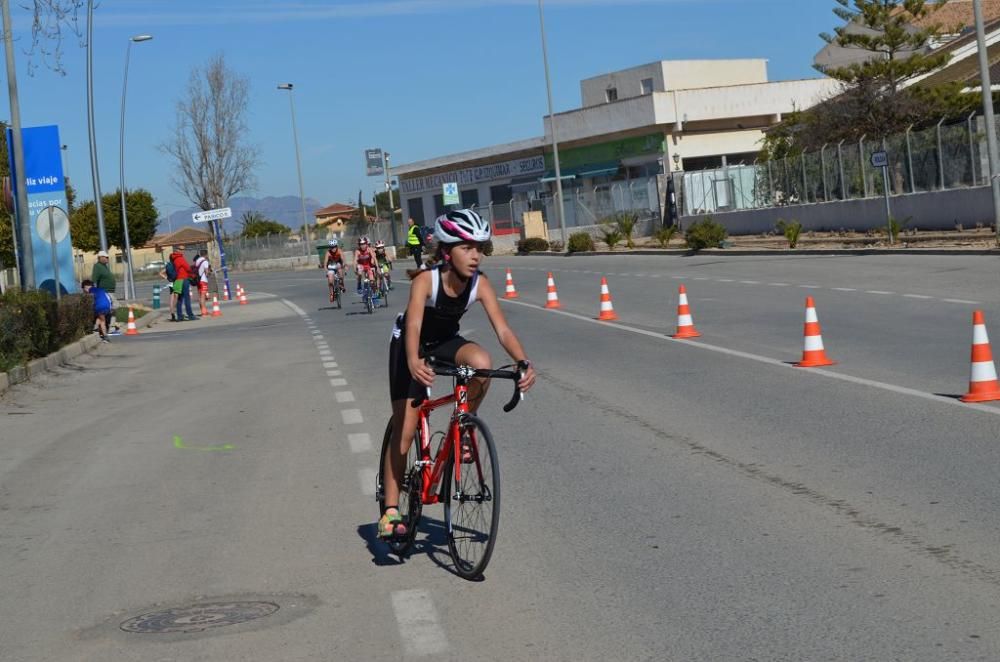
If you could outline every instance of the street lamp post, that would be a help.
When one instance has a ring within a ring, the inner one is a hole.
[[[566,247],[566,236],[564,212],[562,182],[556,126],[556,119],[554,115],[549,67],[547,55],[547,46],[544,19],[543,0],[538,1],[542,45],[550,125],[552,136],[552,144],[555,168],[557,207],[557,211],[562,243],[564,248]]]
[[[390,154],[387,152],[383,152],[384,160],[385,183],[388,200],[391,235],[394,247],[399,245],[395,222],[393,198],[391,185]]]
[[[987,143],[990,178],[994,210],[994,223],[998,242],[1000,242],[1000,149],[998,149],[996,126],[993,105],[990,71],[985,34],[985,24],[982,7],[981,0],[974,0],[973,4],[976,27],[983,107],[986,126]]]
[[[17,181],[12,183],[16,192],[16,221],[13,225],[16,229],[15,236],[19,238],[19,244],[15,240],[15,252],[19,262],[20,287],[24,290],[36,289],[32,239],[26,187],[24,155],[17,86],[12,33],[13,29],[9,11],[9,0],[0,0],[0,10],[2,14],[6,62],[11,118],[11,144],[17,175]]]
[[[124,159],[125,155],[125,117],[126,95],[131,44],[152,40],[152,35],[143,34],[134,36],[129,39],[126,52],[121,105],[120,130],[120,181],[121,215],[125,248],[126,268],[126,296],[134,300],[136,296],[127,214]]]
[[[107,251],[108,246],[103,210],[96,145],[96,135],[94,121],[93,82],[93,18],[94,0],[88,0],[87,26],[86,71],[86,86],[88,126],[88,136],[95,207],[96,211],[100,246],[100,250]]]
[[[293,133],[293,138],[295,149],[301,208],[305,253],[306,257],[310,255],[307,215],[305,204],[304,193],[299,146],[297,135],[297,130],[294,103],[293,100],[293,83],[284,83],[277,86],[279,90],[287,90],[289,94]]]

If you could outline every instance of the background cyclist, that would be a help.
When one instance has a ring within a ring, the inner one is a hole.
[[[374,243],[375,255],[380,267],[380,275],[382,278],[387,280],[387,288],[391,290],[391,277],[388,275],[392,268],[392,263],[388,258],[384,241],[378,240]]]
[[[328,243],[328,249],[324,258],[324,262],[322,266],[326,271],[326,275],[329,291],[329,299],[332,303],[335,299],[335,276],[339,275],[345,265],[344,257],[337,239],[331,239]],[[340,289],[342,293],[346,290],[341,276]]]
[[[393,411],[392,438],[384,469],[385,510],[378,523],[378,535],[382,538],[405,535],[406,527],[398,510],[399,481],[405,470],[406,455],[415,435],[419,412],[411,406],[414,399],[422,396],[436,376],[418,352],[423,347],[441,361],[484,369],[492,368],[491,358],[485,349],[459,335],[460,319],[475,302],[481,303],[502,347],[519,365],[524,373],[517,386],[523,391],[529,390],[535,381],[535,373],[518,339],[508,324],[498,302],[495,290],[479,269],[484,243],[490,239],[490,227],[472,210],[454,210],[438,218],[435,224],[435,237],[438,242],[435,265],[427,269],[415,269],[408,272],[412,282],[406,312],[397,317],[390,346],[390,393]],[[470,385],[470,406],[473,411],[477,409],[487,389],[487,380],[477,380]]]
[[[359,295],[362,293],[362,276],[375,288],[375,281],[374,277],[377,272],[378,263],[374,251],[371,249],[369,237],[363,236],[358,239],[358,245],[355,255],[355,269],[357,276],[357,291]]]

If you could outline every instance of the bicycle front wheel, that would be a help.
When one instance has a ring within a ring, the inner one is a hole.
[[[458,575],[466,579],[480,578],[490,560],[497,535],[500,511],[500,472],[495,444],[485,423],[476,416],[466,415],[460,427],[463,448],[449,460],[445,473],[444,507],[448,538],[448,547]]]
[[[400,557],[407,554],[415,539],[422,510],[422,475],[420,467],[416,464],[420,457],[419,433],[414,437],[407,455],[404,474],[400,482],[398,508],[408,529],[406,535],[388,540],[388,544],[393,553]],[[391,416],[385,431],[380,458],[376,489],[376,494],[379,505],[379,517],[384,512],[385,502],[384,481],[385,461],[392,436],[392,419]]]

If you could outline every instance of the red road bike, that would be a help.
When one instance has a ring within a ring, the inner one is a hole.
[[[497,534],[500,509],[500,473],[496,448],[491,434],[484,421],[469,411],[469,384],[473,378],[508,379],[515,382],[513,397],[503,408],[506,413],[512,411],[523,397],[517,384],[522,376],[521,367],[512,365],[495,370],[478,369],[441,363],[431,359],[427,360],[436,374],[454,378],[453,393],[440,398],[415,401],[413,406],[419,409],[419,424],[408,452],[405,471],[400,483],[399,509],[407,528],[407,534],[388,541],[393,552],[402,558],[408,553],[414,542],[423,506],[444,503],[448,546],[457,574],[465,579],[475,579],[481,576],[491,557]],[[382,513],[384,509],[383,475],[386,455],[392,435],[391,417],[383,441],[375,494]],[[454,405],[447,429],[431,434],[429,416],[434,410]],[[431,446],[438,439],[437,452],[432,457]]]

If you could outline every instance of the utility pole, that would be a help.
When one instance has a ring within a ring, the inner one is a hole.
[[[12,183],[16,192],[16,201],[15,246],[19,255],[21,289],[32,290],[36,288],[33,255],[33,251],[30,215],[27,199],[25,165],[14,56],[14,50],[9,5],[9,0],[0,0],[0,7],[2,14],[11,119],[11,144],[14,155],[16,177],[12,177]]]
[[[566,243],[566,236],[564,212],[562,182],[556,126],[556,119],[554,115],[550,74],[547,53],[547,46],[544,19],[543,0],[538,0],[541,35],[549,115],[555,170],[556,183],[557,211],[562,243],[565,251]]]
[[[86,71],[88,131],[92,179],[100,245],[100,250],[107,251],[108,246],[104,216],[97,154],[96,135],[94,120],[93,85],[93,11],[94,0],[88,0],[87,37],[86,55],[87,59]]]
[[[398,246],[399,244],[395,222],[393,198],[391,185],[390,164],[390,155],[387,151],[383,151],[384,159],[384,165],[385,183],[388,200],[390,225],[393,246]]]
[[[994,225],[997,235],[997,242],[1000,243],[1000,151],[998,147],[988,57],[985,35],[985,25],[981,0],[973,0],[976,27],[983,107],[987,139],[988,155],[994,212]]]

